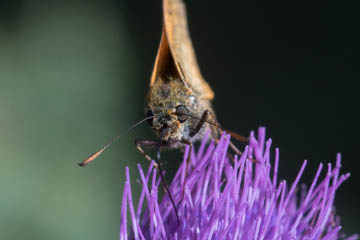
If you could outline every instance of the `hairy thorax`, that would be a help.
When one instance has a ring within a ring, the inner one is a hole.
[[[147,117],[152,116],[154,117],[149,122],[155,134],[161,141],[170,142],[180,141],[184,139],[191,141],[197,140],[202,137],[208,126],[205,124],[196,135],[192,138],[191,133],[195,128],[202,114],[208,107],[209,103],[197,98],[197,94],[188,87],[183,84],[180,79],[174,79],[170,78],[168,79],[163,79],[156,81],[154,85],[152,85],[146,97],[146,111]],[[177,109],[179,112],[180,108],[188,114],[180,116],[176,114]]]

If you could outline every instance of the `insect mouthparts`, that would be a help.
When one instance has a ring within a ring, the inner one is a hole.
[[[164,125],[167,125],[167,123],[170,119],[170,116],[168,115],[164,116],[163,116],[159,118],[159,122]]]

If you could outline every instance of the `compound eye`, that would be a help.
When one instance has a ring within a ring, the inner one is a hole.
[[[146,113],[146,118],[149,118],[146,120],[149,125],[152,126],[154,117],[154,114],[152,110],[150,109],[148,109]]]
[[[176,111],[175,113],[177,116],[178,120],[182,123],[186,121],[188,117],[188,112],[187,108],[183,105],[180,105],[176,107]]]

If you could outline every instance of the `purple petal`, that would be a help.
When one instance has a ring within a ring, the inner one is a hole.
[[[185,149],[183,161],[169,187],[171,193],[177,206],[181,224],[178,224],[174,208],[166,192],[162,198],[158,199],[159,178],[152,162],[146,175],[138,164],[142,188],[136,214],[134,208],[130,186],[130,175],[127,167],[122,206],[120,232],[120,239],[252,239],[316,239],[323,240],[344,239],[339,222],[336,218],[333,205],[336,191],[341,184],[351,175],[349,174],[340,175],[341,161],[341,155],[337,154],[335,169],[329,163],[325,179],[319,180],[323,165],[320,165],[308,190],[304,187],[300,188],[301,194],[296,193],[307,162],[304,161],[294,181],[288,190],[287,182],[283,180],[278,183],[279,150],[275,149],[274,169],[271,171],[271,139],[265,140],[265,128],[260,128],[256,139],[254,132],[250,132],[250,142],[240,157],[235,156],[232,160],[228,158],[228,148],[230,141],[230,135],[223,134],[215,146],[212,140],[208,145],[208,133],[204,138],[198,151],[189,152],[189,148]],[[127,233],[127,209],[130,210],[132,229],[131,234]],[[189,153],[191,158],[184,188],[186,161]],[[353,240],[358,239],[358,235],[352,235],[345,240]],[[184,189],[184,198],[180,198]]]

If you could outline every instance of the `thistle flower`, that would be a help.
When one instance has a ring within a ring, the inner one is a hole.
[[[291,184],[284,180],[278,181],[277,176],[279,161],[279,150],[275,149],[274,167],[271,169],[270,158],[271,138],[265,144],[265,129],[260,127],[257,138],[251,133],[250,142],[239,159],[236,155],[233,163],[228,158],[228,148],[230,136],[224,134],[216,146],[213,142],[207,144],[209,136],[205,136],[197,152],[189,153],[189,148],[185,149],[184,160],[171,183],[170,190],[177,206],[180,223],[178,223],[173,207],[166,193],[161,201],[158,196],[160,181],[152,162],[145,175],[140,165],[138,165],[142,186],[142,190],[136,211],[134,207],[131,191],[129,171],[126,167],[126,176],[122,204],[120,239],[259,239],[320,239],[324,240],[341,239],[353,240],[358,239],[357,235],[346,238],[340,232],[339,218],[335,217],[333,204],[336,190],[351,174],[340,175],[341,157],[338,153],[335,166],[328,164],[325,170],[326,176],[320,181],[320,174],[324,167],[321,163],[308,190],[303,187],[299,190],[299,182],[308,161],[304,161],[298,174]],[[192,154],[185,187],[183,200],[181,202],[185,172],[185,163],[188,154]],[[131,227],[128,234],[127,213],[129,208],[131,219]]]

